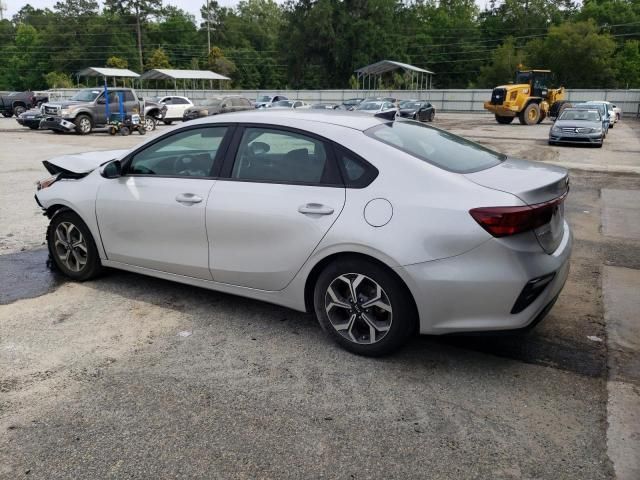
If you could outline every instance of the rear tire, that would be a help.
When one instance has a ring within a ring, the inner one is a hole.
[[[495,117],[496,121],[500,124],[511,124],[513,121],[515,117],[501,116],[496,114]]]
[[[157,121],[153,116],[147,115],[149,116],[145,116],[144,123],[144,129],[148,132],[150,132],[156,129]]]
[[[408,291],[401,281],[383,267],[373,262],[356,258],[346,258],[330,264],[320,273],[314,288],[314,307],[319,322],[324,331],[337,343],[345,349],[356,354],[375,357],[392,353],[403,346],[414,331],[417,318],[413,301]],[[355,290],[355,301],[353,294]]]
[[[428,117],[428,121],[430,122],[434,122],[433,121],[435,117],[435,111],[432,110],[429,115]]]
[[[540,117],[540,109],[538,105],[534,103],[530,103],[523,111],[519,113],[518,117],[521,124],[526,125],[533,125],[537,124]]]
[[[13,112],[16,118],[26,111],[26,108],[23,106],[19,105],[15,107],[14,106]]]
[[[76,281],[86,281],[99,275],[103,269],[94,240],[87,226],[75,212],[66,210],[54,215],[47,229],[47,242],[50,256],[58,270],[68,277]]]

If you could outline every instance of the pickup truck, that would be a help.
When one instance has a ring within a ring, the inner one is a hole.
[[[134,90],[130,88],[114,88],[108,88],[108,99],[107,99],[103,88],[88,88],[80,90],[69,101],[53,102],[48,102],[42,105],[44,117],[40,124],[40,128],[52,130],[58,132],[68,132],[75,131],[80,134],[89,134],[94,128],[105,127],[109,122],[106,112],[106,105],[108,100],[110,113],[116,115],[119,111],[119,93],[124,92],[124,109],[126,114],[143,113],[145,130],[149,131],[154,130],[158,121],[162,120],[166,112],[166,106],[153,102],[140,100]]]
[[[0,95],[0,112],[4,117],[8,118],[14,115],[17,117],[21,114],[37,105],[38,100],[34,92],[28,91],[23,92],[10,92],[6,94]]]

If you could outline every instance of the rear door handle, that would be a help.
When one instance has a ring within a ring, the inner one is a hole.
[[[310,203],[300,206],[298,209],[299,212],[303,214],[328,215],[333,215],[334,209],[328,206],[316,203]]]
[[[175,199],[177,202],[182,204],[189,205],[202,202],[203,198],[199,196],[191,193],[184,193],[176,196]]]

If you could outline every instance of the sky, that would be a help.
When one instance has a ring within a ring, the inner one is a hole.
[[[10,18],[25,5],[28,3],[35,8],[50,8],[52,9],[57,0],[31,0],[27,1],[21,0],[0,0],[7,8],[4,14],[4,18]],[[193,14],[198,20],[200,8],[207,0],[165,0],[164,5],[174,5]],[[217,0],[221,6],[232,6],[238,3],[238,0]],[[482,9],[485,5],[489,3],[489,0],[476,0],[476,4]],[[275,0],[280,2],[285,0]]]

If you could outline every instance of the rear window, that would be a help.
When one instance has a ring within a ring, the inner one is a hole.
[[[364,134],[414,156],[419,159],[449,171],[457,173],[469,173],[486,169],[495,166],[506,159],[504,155],[458,136],[432,127],[415,122],[396,121],[391,123],[382,124],[366,130]]]

